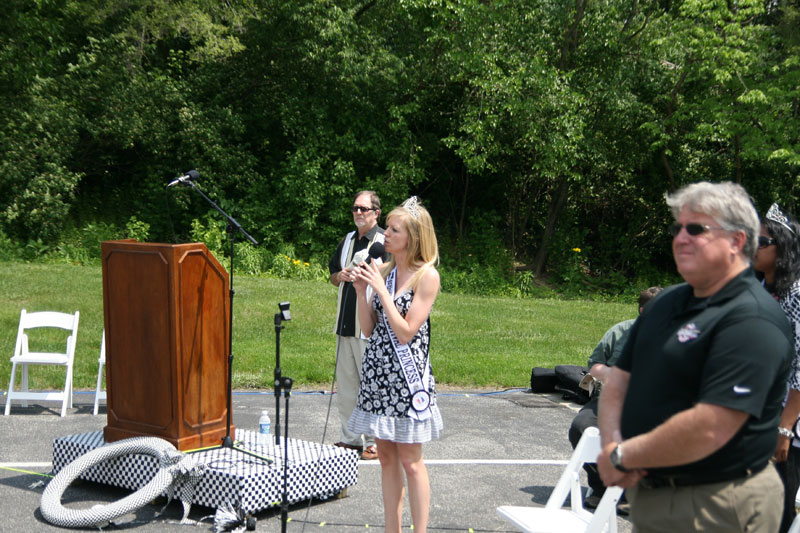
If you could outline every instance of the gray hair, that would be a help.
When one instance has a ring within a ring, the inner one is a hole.
[[[746,239],[742,252],[747,258],[752,260],[755,255],[760,226],[758,215],[751,198],[742,186],[731,182],[713,183],[705,181],[701,181],[683,187],[674,193],[666,195],[666,201],[676,220],[683,208],[710,216],[723,228],[729,231],[745,231]]]

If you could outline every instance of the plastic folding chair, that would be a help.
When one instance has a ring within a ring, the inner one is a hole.
[[[604,532],[617,533],[616,505],[622,494],[623,488],[608,486],[594,514],[583,508],[580,480],[580,472],[584,463],[594,463],[601,449],[601,442],[598,428],[590,427],[585,430],[568,464],[544,507],[501,506],[497,508],[497,514],[513,524],[522,531],[530,533],[569,533],[576,532],[599,533]],[[562,508],[568,496],[570,497],[570,509]]]
[[[104,373],[104,368],[106,361],[106,357],[105,353],[106,349],[105,344],[105,336],[104,330],[101,341],[100,354],[98,360],[98,372],[96,390],[93,411],[93,416],[98,414],[100,400],[106,400],[107,396],[106,391],[102,388]]]
[[[67,407],[72,408],[72,388],[73,366],[79,317],[78,310],[73,314],[49,311],[28,313],[23,309],[21,313],[14,354],[11,358],[12,368],[6,401],[5,412],[6,417],[10,412],[11,402],[16,399],[22,401],[22,406],[26,408],[28,400],[62,401],[61,416],[65,416]],[[63,391],[39,392],[30,392],[28,386],[28,370],[29,365],[57,365],[66,367],[66,376]],[[66,341],[65,351],[56,353],[46,352],[30,352],[29,347],[29,335],[31,330],[40,328],[55,328],[67,331],[68,335]],[[14,391],[16,371],[19,365],[22,371],[21,390]]]

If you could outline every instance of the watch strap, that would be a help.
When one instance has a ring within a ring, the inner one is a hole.
[[[622,464],[623,457],[621,448],[621,444],[618,444],[615,449],[611,452],[610,457],[610,461],[612,465],[618,470],[624,472],[630,472]]]

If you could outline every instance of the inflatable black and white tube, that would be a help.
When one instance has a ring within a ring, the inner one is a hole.
[[[50,481],[41,498],[41,512],[46,521],[59,527],[72,528],[98,527],[126,514],[142,508],[166,491],[171,500],[175,485],[184,480],[187,490],[182,490],[182,498],[184,506],[184,520],[186,520],[194,489],[203,474],[203,465],[199,465],[188,455],[183,454],[167,441],[154,437],[141,437],[124,440],[97,448],[80,457],[65,467]],[[67,509],[60,503],[63,494],[70,484],[86,470],[109,459],[130,454],[144,454],[153,456],[158,460],[160,468],[152,479],[136,492],[118,501],[104,505],[97,505],[87,509]]]

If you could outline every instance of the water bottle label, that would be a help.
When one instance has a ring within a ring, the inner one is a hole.
[[[270,432],[270,425],[271,424],[268,423],[264,424],[260,424],[259,427],[259,432],[263,434],[269,434]]]

